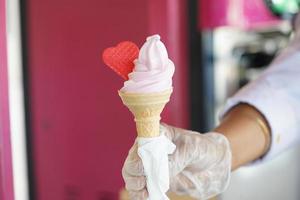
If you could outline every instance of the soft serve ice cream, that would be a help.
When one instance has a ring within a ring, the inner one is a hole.
[[[135,66],[133,71],[128,76],[129,80],[124,82],[124,86],[121,90],[122,92],[139,93],[148,93],[161,92],[172,88],[172,77],[174,73],[175,68],[173,62],[168,58],[168,54],[165,46],[160,40],[160,35],[154,35],[149,37],[148,37],[145,43],[142,47],[139,53],[138,59],[134,61]]]
[[[175,68],[173,62],[168,58],[168,54],[165,46],[160,40],[160,35],[152,35],[154,36],[149,36],[139,52],[138,58],[134,62],[134,69],[128,76],[128,81],[125,81],[123,88],[118,92],[125,106],[127,106],[134,116],[137,129],[137,140],[138,147],[137,152],[142,161],[146,178],[146,185],[148,193],[148,200],[169,200],[166,194],[169,188],[169,179],[168,156],[173,153],[176,147],[165,135],[163,131],[160,128],[160,116],[165,106],[169,101],[172,93],[172,78]]]

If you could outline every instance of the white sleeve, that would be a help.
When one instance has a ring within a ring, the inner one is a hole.
[[[260,162],[268,160],[274,157],[288,148],[300,141],[300,40],[296,36],[287,49],[284,50],[264,73],[256,80],[250,83],[236,93],[233,97],[229,98],[221,115],[221,118],[232,107],[241,102],[250,104],[260,111],[264,116],[270,125],[272,137],[270,150],[260,159],[255,162]]]

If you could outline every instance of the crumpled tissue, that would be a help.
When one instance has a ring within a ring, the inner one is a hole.
[[[151,138],[145,138],[139,137],[137,138],[138,146],[138,154],[142,161],[146,178],[146,183],[147,189],[149,196],[148,200],[169,200],[166,194],[169,188],[169,170],[168,155],[173,153],[175,151],[176,147],[167,137],[162,134],[160,136]]]

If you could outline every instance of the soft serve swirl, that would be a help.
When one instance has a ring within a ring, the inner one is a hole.
[[[133,71],[128,76],[129,80],[124,82],[124,87],[120,90],[124,92],[140,93],[161,92],[172,88],[172,77],[174,73],[175,68],[173,62],[168,58],[168,54],[165,46],[160,40],[160,35],[154,35],[147,38],[146,43],[142,47],[139,53],[139,57],[134,61],[135,67]]]

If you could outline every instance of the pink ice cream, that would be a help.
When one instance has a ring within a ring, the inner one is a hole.
[[[129,80],[124,82],[124,87],[120,90],[124,92],[137,93],[146,93],[161,92],[172,88],[172,77],[174,73],[175,68],[173,62],[168,58],[168,54],[165,46],[160,40],[160,35],[154,35],[149,37],[148,36],[146,43],[142,47],[139,53],[139,57],[134,62],[135,66],[133,71],[128,76]]]

